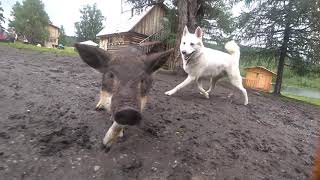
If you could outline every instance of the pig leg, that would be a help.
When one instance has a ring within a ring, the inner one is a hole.
[[[107,91],[101,90],[100,95],[100,99],[97,105],[96,106],[96,110],[108,109],[106,110],[110,111],[110,108],[112,95],[110,95]]]
[[[123,126],[119,125],[118,123],[114,121],[112,125],[107,132],[103,140],[103,143],[106,147],[110,147],[112,143],[116,140],[117,137],[122,137],[123,135]]]
[[[141,96],[141,110],[142,112],[147,102],[147,96],[143,96],[142,98]]]

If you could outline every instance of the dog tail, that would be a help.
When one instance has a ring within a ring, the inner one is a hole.
[[[229,53],[230,55],[234,57],[235,61],[235,64],[236,62],[239,66],[240,52],[240,47],[234,42],[236,41],[231,40],[233,41],[230,41],[225,44],[225,48]]]

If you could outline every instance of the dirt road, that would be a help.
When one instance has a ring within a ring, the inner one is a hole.
[[[142,124],[138,127],[126,128],[124,137],[115,143],[109,152],[105,152],[101,145],[102,138],[111,124],[108,113],[104,111],[95,111],[100,84],[100,75],[86,65],[77,57],[67,57],[0,46],[0,180],[24,179],[29,180],[87,180],[91,179],[104,180],[166,180],[256,180],[309,179],[314,157],[316,138],[319,134],[320,109],[318,107],[268,95],[249,91],[249,105],[244,107],[242,97],[236,90],[234,97],[226,98],[231,91],[220,85],[214,90],[209,101],[200,95],[195,86],[189,86],[170,98],[163,93],[182,81],[183,77],[161,74],[156,75],[149,101],[145,110]]]

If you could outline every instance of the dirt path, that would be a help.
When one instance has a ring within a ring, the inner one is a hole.
[[[0,46],[0,180],[24,179],[31,180],[86,180],[90,179],[107,180],[129,180],[133,179],[146,180],[214,180],[256,180],[309,179],[314,155],[316,138],[319,134],[320,109],[317,107],[249,91],[249,106],[242,105],[243,99],[237,91],[233,98],[226,98],[230,91],[222,86],[218,86],[209,100],[202,97],[193,85],[171,97],[165,96],[164,92],[183,80],[183,78],[169,75],[157,74],[148,105],[145,110],[142,126],[125,129],[125,137],[116,142],[108,154],[101,147],[101,141],[107,129],[111,124],[108,113],[104,111],[96,112],[94,108],[98,98],[100,75],[82,63],[78,57],[66,57]]]

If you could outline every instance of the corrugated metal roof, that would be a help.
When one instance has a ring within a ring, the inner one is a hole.
[[[251,66],[253,67],[248,67],[243,69],[256,69],[254,68],[262,69],[271,73],[275,75],[276,75],[276,73],[270,70],[269,70],[262,66]]]
[[[117,33],[127,32],[133,29],[154,7],[155,6],[149,6],[145,8],[143,8],[142,12],[138,13],[137,15],[136,11],[132,17],[131,15],[131,11],[126,12],[121,14],[120,18],[119,16],[119,21],[115,24],[111,25],[113,24],[108,25],[96,35],[99,36],[114,34]]]
[[[84,44],[94,46],[98,46],[98,44],[90,40],[82,42],[80,42],[80,44]]]

